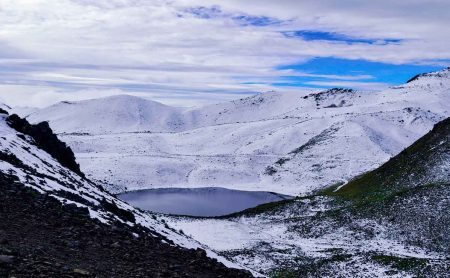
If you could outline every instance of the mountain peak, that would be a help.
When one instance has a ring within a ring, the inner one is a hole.
[[[167,106],[158,102],[130,95],[118,95],[108,97],[72,102],[62,102],[40,110],[31,114],[26,118],[32,123],[37,123],[43,121],[48,121],[52,127],[59,133],[70,133],[76,130],[81,133],[124,132],[146,132],[151,131],[156,132],[180,130],[184,123],[179,120],[180,109]]]
[[[433,72],[425,73],[418,74],[413,77],[406,82],[407,83],[411,83],[415,81],[419,80],[423,78],[449,78],[450,76],[450,67],[448,67],[442,70]]]
[[[145,103],[149,103],[158,105],[165,106],[165,105],[156,101],[151,100],[144,98],[136,96],[124,94],[120,94],[122,95],[114,95],[105,97],[89,99],[77,101],[62,101],[52,106],[67,105],[78,105],[88,103],[92,103],[103,104],[107,105],[112,102],[113,103],[122,102],[126,104],[136,103],[140,102]]]

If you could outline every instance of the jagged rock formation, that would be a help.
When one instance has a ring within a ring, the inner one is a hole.
[[[31,136],[35,145],[52,155],[60,164],[78,174],[84,176],[81,171],[79,166],[75,159],[75,155],[71,149],[55,135],[47,122],[43,122],[33,125],[29,124],[27,120],[20,118],[18,115],[14,114],[6,118],[7,124],[18,132]]]

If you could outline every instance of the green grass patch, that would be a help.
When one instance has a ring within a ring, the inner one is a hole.
[[[388,255],[381,254],[371,255],[371,259],[380,264],[394,268],[401,271],[410,271],[419,268],[424,268],[427,264],[428,260],[427,259],[407,257],[400,257]]]
[[[278,269],[280,270],[275,270],[269,274],[269,277],[272,278],[297,278],[298,276],[297,272],[293,270],[289,269]]]

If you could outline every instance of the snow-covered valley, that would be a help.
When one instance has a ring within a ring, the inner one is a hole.
[[[122,96],[78,102],[65,102],[33,112],[26,118],[32,122],[48,121],[61,138],[72,147],[83,171],[90,177],[102,183],[112,192],[152,188],[215,187],[243,190],[268,191],[291,195],[304,195],[333,184],[346,181],[359,174],[375,168],[425,134],[434,124],[450,115],[450,104],[447,100],[450,92],[449,69],[438,73],[427,75],[404,85],[379,92],[364,92],[342,89],[333,89],[322,91],[299,91],[295,93],[266,93],[243,99],[204,107],[187,109],[169,107],[152,101],[129,96]]]

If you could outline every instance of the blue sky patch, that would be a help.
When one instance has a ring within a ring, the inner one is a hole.
[[[364,60],[350,60],[334,58],[315,58],[305,63],[281,66],[276,69],[285,70],[289,69],[297,72],[310,74],[321,75],[357,76],[363,76],[368,75],[367,79],[363,78],[359,80],[345,80],[351,82],[383,83],[391,85],[398,85],[403,84],[412,77],[421,73],[440,70],[444,67],[431,65],[415,65],[411,64],[399,65],[368,61]],[[304,76],[286,76],[282,78],[283,82],[277,83],[272,85],[279,86],[291,86],[310,87],[305,84],[312,81],[335,81],[337,82],[344,81],[331,78],[327,78]]]
[[[187,9],[185,11],[192,14],[197,17],[205,19],[208,19],[220,16],[222,13],[221,8],[217,6],[214,6],[210,7],[195,7]]]
[[[215,6],[209,7],[199,6],[201,7],[197,7],[186,9],[185,11],[195,16],[196,17],[204,19],[208,19],[220,17],[229,18],[236,22],[238,24],[242,26],[261,26],[278,25],[284,22],[275,18],[264,16],[253,16],[246,14],[235,14],[227,13],[223,12],[219,6]]]
[[[297,38],[301,38],[308,41],[321,40],[325,41],[329,41],[344,42],[350,44],[356,43],[373,44],[379,44],[383,45],[397,43],[399,43],[403,40],[399,39],[377,39],[359,38],[353,37],[338,33],[331,32],[315,31],[288,31],[286,32],[282,32],[286,37]]]
[[[246,25],[258,26],[262,26],[277,25],[282,23],[283,22],[274,18],[273,18],[262,16],[257,17],[253,16],[245,15],[240,15],[236,16],[233,16],[232,19],[236,21],[241,25],[248,26]]]

